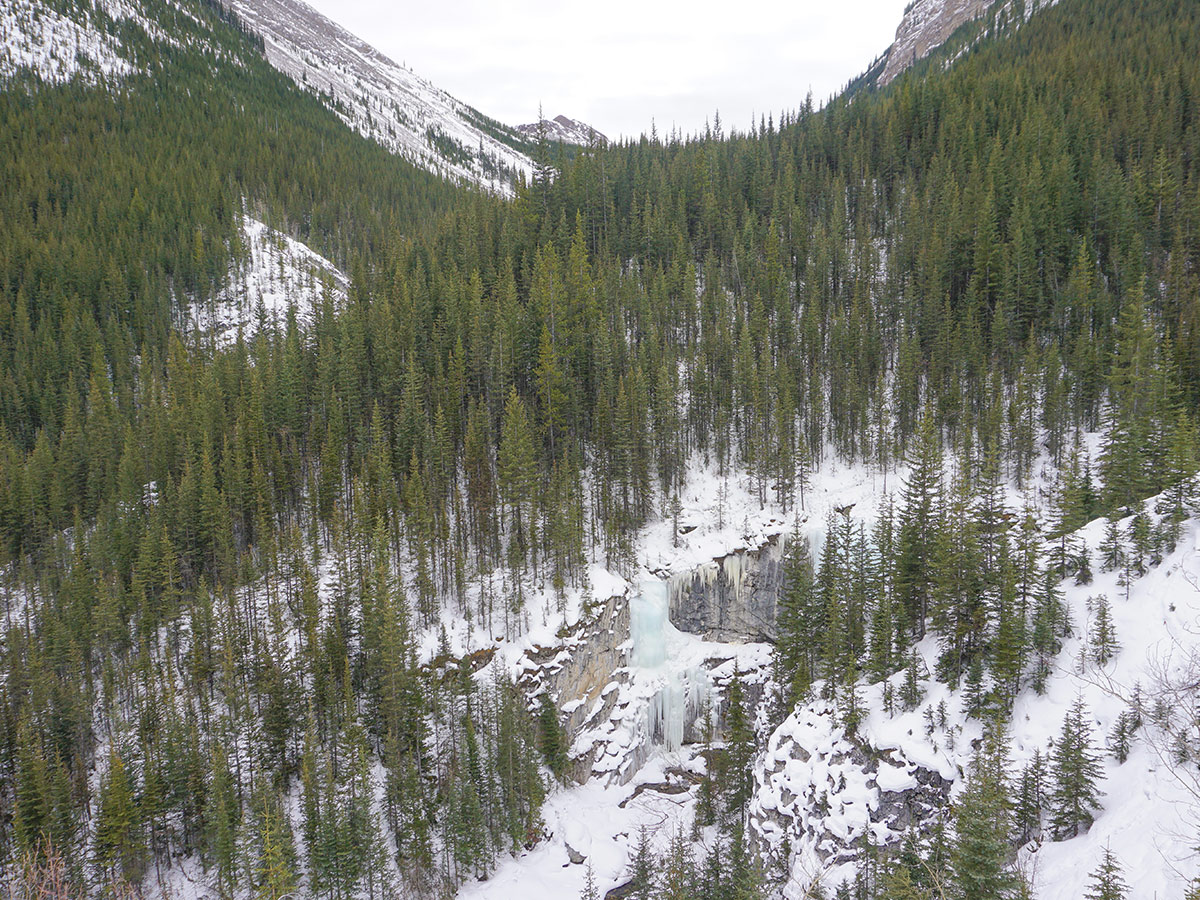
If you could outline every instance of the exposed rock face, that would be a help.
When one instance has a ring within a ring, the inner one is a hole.
[[[618,594],[605,601],[593,615],[560,634],[561,642],[549,647],[538,647],[528,652],[520,683],[531,698],[546,692],[562,713],[562,723],[570,745],[571,777],[581,783],[595,776],[625,785],[642,766],[655,747],[668,744],[663,705],[664,691],[673,691],[676,724],[683,726],[675,742],[686,745],[722,737],[726,715],[724,698],[737,666],[728,651],[708,658],[694,658],[677,669],[648,667],[631,664],[632,647],[630,597]],[[752,721],[765,694],[769,654],[759,654],[753,665],[740,664],[740,675],[747,711]],[[651,713],[657,703],[659,715]]]
[[[529,652],[522,683],[531,694],[546,691],[567,714],[563,724],[568,740],[574,740],[588,721],[609,713],[619,697],[616,680],[623,680],[622,671],[627,664],[630,630],[628,597],[615,594],[604,602],[593,617],[579,622],[566,633],[561,644],[548,648],[538,648]],[[573,759],[573,776],[582,783],[592,774],[592,757]]]
[[[990,0],[914,0],[907,9],[897,30],[895,40],[888,52],[884,70],[877,81],[881,85],[887,84],[916,61],[923,58],[947,40],[960,25],[981,16],[990,5]]]
[[[776,607],[783,580],[784,536],[774,535],[758,549],[741,549],[698,568],[672,577],[670,581],[670,619],[676,628],[713,640],[731,642],[773,642],[776,637]]]

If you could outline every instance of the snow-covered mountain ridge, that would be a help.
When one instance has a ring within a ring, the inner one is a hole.
[[[321,101],[352,129],[418,166],[437,174],[501,193],[510,193],[515,179],[532,172],[532,161],[522,149],[529,143],[520,131],[495,121],[436,87],[298,0],[232,0],[226,5],[260,38],[267,61]],[[183,16],[200,21],[183,0],[152,11],[136,0],[104,0],[57,9],[37,0],[14,0],[0,7],[0,83],[21,71],[31,71],[44,81],[57,84],[78,77],[86,82],[119,81],[146,68],[138,62],[136,48],[122,40],[123,28],[140,27],[153,42],[179,45],[181,38],[168,17]]]
[[[179,45],[179,36],[170,34],[135,0],[96,0],[92,4],[56,9],[36,0],[11,0],[0,7],[0,84],[21,72],[31,72],[48,83],[62,83],[78,77],[86,83],[117,81],[141,70],[132,48],[124,45],[117,35],[122,28],[139,28],[154,42]],[[183,7],[172,5],[174,12],[187,14]]]
[[[926,57],[947,41],[959,27],[992,12],[999,16],[1010,16],[1017,9],[1021,16],[1012,20],[1018,23],[1028,19],[1035,12],[1053,5],[1056,0],[1033,0],[1019,6],[1011,0],[912,0],[905,10],[893,43],[884,54],[883,68],[876,81],[880,85],[886,85],[917,61]]]
[[[267,60],[304,89],[319,96],[347,125],[415,164],[431,171],[507,193],[515,176],[533,171],[530,158],[518,149],[523,139],[516,130],[494,121],[400,65],[300,0],[230,0],[229,6],[264,40]]]
[[[907,8],[897,30],[895,40],[888,51],[886,65],[879,79],[879,84],[887,84],[914,62],[923,58],[943,43],[961,24],[981,16],[989,5],[988,0],[915,0]]]

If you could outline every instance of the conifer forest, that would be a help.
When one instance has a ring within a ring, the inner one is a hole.
[[[567,145],[537,135],[514,147],[532,162],[501,191],[433,173],[348,127],[338,103],[272,67],[269,40],[220,0],[1,0],[0,38],[74,21],[126,61],[119,75],[84,58],[65,80],[0,57],[0,897],[257,900],[503,897],[659,900],[958,900],[1200,898],[1200,3],[1170,0],[1000,0],[886,85],[869,70],[836,96],[732,127],[715,113],[706,131]],[[297,246],[319,261],[273,311],[261,303],[223,333],[210,323],[238,280],[280,275]]]

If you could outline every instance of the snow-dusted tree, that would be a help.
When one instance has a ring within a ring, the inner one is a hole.
[[[1093,820],[1093,813],[1101,809],[1100,792],[1097,785],[1101,772],[1097,757],[1091,749],[1091,728],[1087,720],[1087,709],[1080,696],[1073,704],[1064,721],[1062,731],[1051,753],[1053,786],[1050,801],[1052,830],[1057,839],[1073,837],[1088,830]]]
[[[1094,598],[1095,609],[1094,613],[1095,617],[1089,637],[1089,652],[1094,662],[1101,666],[1106,665],[1119,650],[1115,626],[1112,620],[1110,605],[1106,596],[1102,594]]]
[[[1106,847],[1100,864],[1095,871],[1091,874],[1087,891],[1084,895],[1084,900],[1123,900],[1128,894],[1128,887],[1122,876],[1121,866],[1109,847]]]

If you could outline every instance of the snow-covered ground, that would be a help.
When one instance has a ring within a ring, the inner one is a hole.
[[[80,9],[71,18],[35,0],[8,0],[0,9],[0,77],[7,77],[20,70],[33,70],[42,80],[55,83],[67,81],[78,75],[89,81],[127,76],[134,71],[134,65],[123,55],[119,40],[101,27],[96,13]],[[97,6],[113,20],[129,18],[147,25],[132,6],[107,0]]]
[[[240,332],[248,341],[262,326],[285,326],[289,309],[295,308],[298,324],[309,324],[315,310],[327,293],[335,309],[344,307],[349,282],[346,276],[328,260],[304,244],[247,215],[243,217],[243,239],[247,257],[231,269],[226,286],[210,300],[189,303],[181,327],[188,332],[198,332],[211,337],[218,348],[233,343]]]

